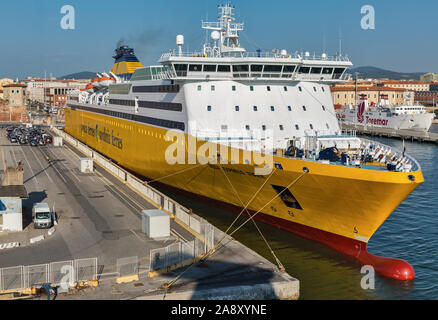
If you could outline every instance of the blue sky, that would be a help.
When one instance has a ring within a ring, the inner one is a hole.
[[[225,1],[217,0],[131,0],[127,1],[99,0],[23,0],[19,1],[2,1],[0,13],[1,42],[0,59],[0,77],[10,77],[41,76],[46,71],[56,76],[83,71],[108,71],[112,65],[112,55],[117,42],[121,39],[134,48],[139,59],[145,64],[155,64],[161,54],[175,47],[175,36],[182,33],[185,37],[185,50],[193,51],[201,48],[205,34],[200,27],[201,19],[215,20],[217,15],[217,5]],[[339,50],[339,29],[342,35],[343,51],[349,55],[355,66],[371,65],[403,72],[438,72],[438,60],[437,55],[438,43],[436,39],[438,2],[429,0],[408,1],[404,0],[382,0],[378,1],[364,0],[308,0],[304,1],[288,0],[234,0],[237,19],[245,22],[245,30],[241,37],[242,44],[251,52],[259,47],[263,49],[284,48],[290,51],[306,51],[322,53],[324,42],[327,53],[332,54]],[[75,8],[76,30],[64,30],[60,28],[61,7],[68,4]],[[360,10],[363,5],[372,5],[375,10],[375,30],[361,30],[360,23],[362,17]]]

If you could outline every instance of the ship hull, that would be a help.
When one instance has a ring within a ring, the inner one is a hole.
[[[167,130],[148,125],[73,108],[66,108],[66,132],[114,160],[122,166],[148,178],[202,197],[238,208],[246,207],[252,212],[258,212],[256,218],[267,223],[322,243],[351,256],[366,264],[372,264],[377,272],[396,279],[406,280],[414,278],[414,272],[411,266],[405,262],[395,259],[376,257],[367,252],[366,245],[372,235],[398,205],[424,180],[421,171],[406,173],[359,169],[281,157],[274,157],[275,162],[281,164],[281,169],[264,176],[255,175],[253,164],[169,164],[165,157],[166,151],[172,143],[165,137]],[[287,189],[298,205],[285,201],[278,192],[279,188]],[[191,150],[185,145],[185,159],[189,159]],[[196,150],[205,142],[198,142]]]

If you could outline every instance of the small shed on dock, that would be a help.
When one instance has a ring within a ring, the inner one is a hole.
[[[22,200],[28,198],[28,194],[23,182],[23,169],[20,165],[16,167],[10,167],[6,168],[2,181],[2,185],[0,187],[0,229],[6,231],[23,231],[22,204]]]

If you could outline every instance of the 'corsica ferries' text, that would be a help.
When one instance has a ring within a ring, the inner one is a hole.
[[[97,125],[95,128],[86,126],[87,125],[81,125],[81,131],[89,135],[114,146],[120,149],[123,149],[123,144],[122,139],[113,135],[113,131],[112,129],[110,134],[106,128],[101,129],[100,131]]]

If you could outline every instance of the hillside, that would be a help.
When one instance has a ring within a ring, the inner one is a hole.
[[[427,72],[406,73],[402,73],[383,69],[371,66],[363,66],[361,67],[353,68],[348,70],[348,73],[350,73],[354,76],[355,72],[359,72],[359,78],[385,78],[395,80],[420,80],[420,76]]]
[[[95,78],[96,76],[96,72],[82,71],[84,72],[80,72],[66,75],[56,78],[60,80],[69,79],[88,79]]]

